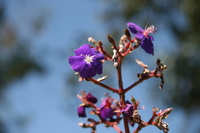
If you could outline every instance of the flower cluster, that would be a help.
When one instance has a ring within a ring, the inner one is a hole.
[[[96,105],[97,101],[98,101],[96,97],[95,97],[90,93],[87,94],[85,91],[82,91],[81,94],[77,95],[77,96],[83,103],[80,105],[79,106],[77,110],[79,118],[80,117],[86,117],[85,107],[86,108],[93,108],[91,114],[94,114],[99,116],[100,120],[105,121],[111,122],[115,122],[119,123],[119,121],[123,118],[121,117],[125,117],[129,118],[129,122],[132,127],[134,124],[134,122],[130,120],[132,120],[132,116],[135,110],[142,109],[145,107],[141,108],[138,107],[140,102],[138,101],[134,101],[136,100],[132,97],[131,102],[132,100],[132,104],[130,101],[126,101],[124,104],[123,101],[116,100],[107,94],[104,99],[103,98],[99,107]]]
[[[78,108],[78,116],[81,117],[86,117],[85,107],[86,108],[93,108],[92,112],[90,113],[96,115],[99,117],[100,121],[96,121],[90,118],[87,120],[94,123],[86,123],[88,124],[79,123],[80,126],[86,128],[93,128],[99,124],[104,123],[108,126],[113,126],[114,123],[117,131],[120,131],[117,126],[122,118],[128,118],[128,120],[129,124],[133,127],[136,122],[140,127],[144,127],[150,124],[154,125],[165,132],[169,132],[169,128],[167,123],[162,121],[163,119],[167,118],[173,108],[168,108],[164,110],[163,111],[158,108],[153,108],[153,114],[151,118],[148,122],[145,123],[141,118],[140,113],[139,115],[138,110],[144,109],[144,105],[142,108],[139,108],[140,100],[136,101],[132,96],[130,101],[126,100],[124,104],[124,102],[120,100],[116,100],[107,94],[103,100],[102,100],[100,105],[99,107],[95,104],[99,100],[90,93],[87,94],[85,91],[82,91],[80,95],[76,96],[83,102]]]
[[[91,37],[87,38],[90,44],[84,44],[74,51],[75,56],[70,56],[68,61],[71,67],[79,76],[79,81],[83,81],[83,80],[94,83],[94,84],[114,93],[118,94],[119,98],[115,99],[108,95],[107,94],[98,106],[97,104],[99,100],[92,94],[83,91],[77,96],[82,102],[77,109],[78,116],[83,118],[87,117],[86,109],[90,107],[91,111],[90,114],[97,115],[99,119],[97,120],[90,118],[86,120],[90,123],[79,123],[79,126],[86,128],[91,128],[92,132],[96,132],[96,126],[103,123],[108,127],[112,127],[119,133],[130,133],[129,124],[131,128],[137,124],[137,128],[135,129],[133,133],[137,133],[143,128],[149,125],[155,126],[159,129],[166,133],[170,130],[167,123],[163,121],[169,114],[173,108],[168,108],[163,111],[158,108],[153,108],[152,117],[146,122],[143,120],[138,110],[144,109],[144,107],[139,108],[140,101],[136,101],[133,96],[130,100],[125,99],[125,94],[133,88],[144,81],[148,79],[153,77],[162,79],[159,88],[162,89],[164,84],[164,72],[168,67],[162,63],[160,59],[157,59],[155,69],[150,71],[148,68],[148,66],[141,61],[136,59],[136,63],[142,67],[143,67],[143,71],[137,74],[138,80],[130,84],[126,89],[123,85],[122,70],[122,62],[125,57],[130,54],[136,49],[140,46],[145,52],[149,54],[154,55],[154,46],[152,42],[154,39],[150,34],[156,33],[157,29],[152,25],[144,29],[140,28],[139,26],[131,22],[127,22],[128,29],[124,29],[124,35],[122,35],[118,44],[116,44],[115,40],[109,35],[107,36],[108,40],[112,45],[112,49],[113,53],[111,54],[105,50],[101,41],[97,41]],[[93,78],[97,75],[95,74],[101,75],[103,72],[103,66],[106,61],[112,62],[117,73],[118,83],[118,88],[114,88],[102,82],[109,76],[104,76],[97,79]],[[118,126],[121,120],[123,120],[124,126],[124,132]],[[131,37],[130,31],[134,36],[135,37]]]

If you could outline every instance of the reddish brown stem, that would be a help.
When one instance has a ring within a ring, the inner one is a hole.
[[[119,93],[118,90],[104,84],[100,82],[93,78],[88,78],[86,79],[94,83],[95,84],[96,84],[102,87],[111,91],[115,93]]]
[[[136,129],[135,130],[133,133],[137,133],[142,129],[139,127]]]
[[[119,57],[118,62],[117,71],[118,81],[119,91],[122,92],[123,92],[124,88],[123,87],[122,75],[121,70],[121,66],[123,57]]]
[[[128,122],[128,118],[126,117],[124,118],[123,119],[125,131],[125,133],[130,133]]]
[[[115,124],[114,123],[113,128],[119,133],[123,133],[119,127]]]
[[[129,54],[134,50],[139,47],[139,45],[135,45],[135,46],[132,47],[132,46],[127,50],[125,50],[127,51],[122,54],[123,57]]]
[[[111,61],[112,57],[112,56],[104,50],[102,46],[99,46],[99,47],[104,55],[106,55]]]
[[[142,78],[140,79],[125,89],[124,92],[125,93],[132,89],[133,87],[137,86],[137,85],[145,80],[149,79],[150,77],[151,76],[144,78]]]
[[[152,124],[152,123],[156,117],[157,115],[155,114],[157,113],[153,114],[151,118],[148,122],[147,124],[149,125]]]
[[[120,90],[119,95],[120,97],[123,102],[125,103],[125,95],[123,85],[122,76],[121,69],[123,57],[121,56],[119,56],[118,63],[117,71],[118,79],[119,92]],[[125,133],[130,133],[128,122],[128,118],[126,117],[123,118],[124,125]]]
[[[127,51],[131,44],[131,42],[126,42],[126,44],[124,50],[125,51]]]
[[[119,51],[119,49],[118,49],[114,40],[110,35],[108,35],[108,39],[109,41],[113,46],[115,50],[116,50],[119,57],[122,57],[121,53]]]
[[[124,57],[132,52],[132,51],[133,50],[129,49],[121,55]]]

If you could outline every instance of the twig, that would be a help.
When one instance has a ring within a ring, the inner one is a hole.
[[[119,51],[113,38],[109,35],[107,37],[110,43],[113,45],[114,49],[116,49],[117,53],[120,57],[122,57],[121,53]]]
[[[149,77],[142,78],[137,81],[128,87],[124,90],[124,93],[128,92],[129,90],[138,85],[138,84],[143,82],[143,81],[148,79],[152,77],[151,76],[147,76]]]
[[[93,82],[93,83],[98,85],[113,92],[115,93],[119,93],[118,90],[104,84],[100,82],[93,78],[87,78],[87,80]]]

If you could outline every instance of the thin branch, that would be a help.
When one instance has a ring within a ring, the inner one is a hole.
[[[117,124],[114,124],[113,127],[118,133],[123,133],[119,127],[118,128]]]
[[[138,84],[143,82],[143,81],[148,79],[152,77],[151,76],[147,76],[149,77],[139,79],[139,80],[134,83],[125,89],[124,88],[124,93],[128,92],[130,90],[134,87],[138,85]]]
[[[107,56],[111,61],[112,57],[112,56],[103,49],[102,42],[100,41],[97,43],[100,44],[99,47],[103,54]]]
[[[128,122],[128,118],[126,117],[123,118],[124,123],[125,133],[130,133]]]
[[[119,93],[118,90],[104,84],[100,82],[93,78],[87,78],[87,80],[93,82],[93,83],[102,87],[115,93]]]
[[[138,126],[133,133],[137,133],[143,128],[141,126]]]
[[[118,84],[120,93],[124,91],[122,77],[121,69],[122,59],[124,58],[120,57],[119,56],[118,63],[117,72],[118,80]]]
[[[115,50],[116,50],[119,57],[123,57],[122,56],[118,49],[114,40],[109,34],[107,37],[109,41],[113,46]]]
[[[157,116],[155,112],[150,119],[147,124],[150,125],[151,125],[154,120]]]

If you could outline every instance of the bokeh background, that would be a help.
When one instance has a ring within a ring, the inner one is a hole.
[[[128,86],[132,83],[137,80],[136,74],[143,70],[134,62],[136,58],[146,63],[152,71],[155,67],[155,62],[158,57],[169,67],[165,74],[165,83],[163,91],[158,89],[160,79],[149,79],[131,90],[126,97],[128,99],[132,96],[141,100],[141,106],[145,105],[146,109],[140,110],[143,120],[147,121],[151,117],[152,107],[159,107],[163,109],[170,107],[175,108],[166,120],[169,124],[171,133],[196,133],[200,132],[199,122],[200,124],[200,86],[199,82],[200,68],[199,52],[200,48],[200,0],[80,0],[55,0],[0,0],[0,133],[67,133],[90,132],[90,129],[83,129],[77,125],[80,122],[86,122],[86,119],[78,118],[76,110],[80,102],[75,96],[83,89],[87,92],[91,92],[100,99],[107,91],[86,81],[78,82],[78,78],[71,69],[68,63],[68,57],[73,55],[73,50],[83,44],[87,43],[87,38],[92,37],[103,42],[105,47],[109,50],[110,46],[106,38],[107,34],[112,35],[117,42],[122,34],[127,22],[133,22],[144,28],[148,24],[152,24],[158,27],[158,31],[154,36],[155,55],[151,56],[139,48],[129,55],[124,62],[123,68],[124,86]],[[105,63],[103,76],[107,75],[109,76],[105,83],[117,88],[115,70],[112,63]],[[97,127],[97,133],[106,132],[116,132],[111,128],[104,128],[104,124]],[[141,133],[149,132],[160,133],[158,129],[152,126],[143,129]],[[110,93],[115,99],[119,98],[114,94]],[[123,124],[119,126],[123,129]]]

